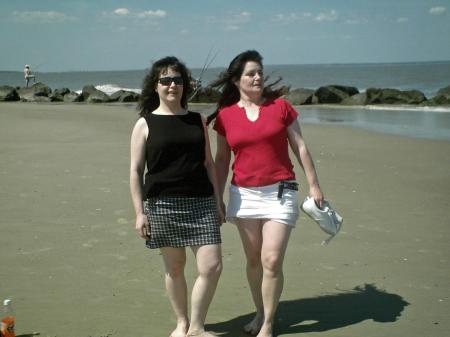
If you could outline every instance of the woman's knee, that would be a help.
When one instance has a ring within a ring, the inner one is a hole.
[[[283,259],[281,255],[276,253],[270,253],[264,255],[261,260],[262,265],[264,273],[271,275],[277,275],[281,272],[282,272]]]
[[[247,268],[252,269],[260,269],[261,267],[262,262],[261,260],[261,256],[260,252],[255,253],[250,255],[247,255]]]
[[[216,277],[220,276],[221,272],[222,272],[223,266],[221,259],[215,259],[214,261],[210,261],[202,266],[199,270],[200,275],[204,276],[205,277]]]
[[[166,274],[172,278],[177,278],[183,275],[184,275],[185,262],[183,261],[176,261],[178,262],[173,262],[168,265],[166,265]]]

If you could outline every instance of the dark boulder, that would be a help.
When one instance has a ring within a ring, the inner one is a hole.
[[[65,94],[63,98],[64,102],[70,103],[77,102],[82,102],[83,100],[83,96],[75,92],[70,92],[66,94]]]
[[[61,95],[61,94],[53,92],[49,97],[50,101],[53,102],[63,102],[64,100],[64,96]]]
[[[350,86],[334,85],[329,86],[337,89],[346,93],[350,96],[351,96],[355,95],[359,93],[359,90],[355,87]]]
[[[15,88],[10,86],[0,86],[0,101],[16,101],[20,100],[20,98]]]
[[[365,93],[359,93],[348,97],[341,102],[342,105],[366,105],[367,103],[367,94]]]
[[[34,84],[29,88],[34,92],[35,97],[36,96],[45,96],[47,97],[52,93],[52,89],[44,83],[39,82]]]
[[[354,87],[343,86],[337,85],[330,85],[328,86],[324,86],[319,88],[315,91],[314,95],[317,99],[318,103],[330,104],[334,104],[342,102],[345,99],[357,93],[358,93],[358,89]]]
[[[110,100],[114,102],[137,102],[139,98],[139,94],[134,92],[122,90],[120,90],[115,92],[110,96]]]
[[[449,86],[442,88],[437,92],[437,95],[445,95],[450,96],[450,84]]]
[[[218,100],[220,96],[220,92],[217,90],[210,87],[201,87],[196,91],[195,95],[190,101],[190,102],[197,103],[216,103]]]
[[[50,98],[52,102],[63,102],[64,100],[64,95],[68,94],[71,91],[67,88],[62,88],[60,89],[56,89],[51,93],[53,94],[49,95]]]
[[[81,96],[82,95],[84,100],[89,103],[106,103],[111,101],[110,96],[105,93],[104,92],[97,89],[92,85],[88,85],[83,87]]]
[[[70,93],[70,89],[68,88],[62,88],[58,89],[55,89],[54,92],[55,93],[59,94],[63,96],[69,93]]]
[[[450,86],[448,86],[444,88],[441,88],[433,98],[429,100],[428,105],[450,105]]]
[[[20,100],[30,102],[46,102],[51,100],[48,97],[52,92],[51,88],[44,84],[39,82],[34,84],[30,87],[27,88],[23,87],[18,90],[18,93],[20,97]]]
[[[64,95],[69,93],[71,91],[67,88],[63,88],[61,89],[56,89],[48,96],[52,102],[64,102]]]
[[[300,88],[289,91],[284,97],[286,99],[293,105],[301,105],[312,104],[312,99],[314,94],[314,90],[312,89],[311,89]]]
[[[427,100],[426,99],[425,95],[421,92],[417,90],[413,90],[403,91],[396,89],[384,88],[386,89],[374,88],[370,88],[366,90],[367,98],[367,104],[420,104]]]

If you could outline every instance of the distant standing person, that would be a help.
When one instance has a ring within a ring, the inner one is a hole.
[[[35,82],[35,75],[33,74],[32,73],[29,65],[25,65],[24,72],[24,76],[26,84],[26,88],[27,86],[28,88],[30,79],[33,79],[34,84]]]
[[[146,239],[147,248],[160,249],[165,266],[165,283],[169,299],[176,317],[176,327],[169,336],[173,337],[214,337],[203,329],[207,312],[214,294],[222,268],[220,224],[223,220],[222,202],[219,196],[213,159],[211,153],[206,123],[201,114],[187,110],[187,96],[191,90],[189,71],[176,57],[165,57],[155,62],[145,78],[139,106],[141,116],[136,123],[132,133],[131,142],[130,186],[132,200],[136,215],[135,228],[139,236]],[[191,316],[189,321],[188,309],[187,285],[184,273],[186,262],[186,247],[190,247],[196,259],[198,275],[192,290],[191,301]]]
[[[283,262],[290,234],[296,223],[298,216],[298,189],[292,163],[289,157],[289,145],[305,173],[309,187],[309,194],[321,208],[323,203],[323,196],[312,159],[303,137],[297,118],[298,114],[291,104],[280,97],[283,92],[283,87],[276,90],[264,85],[262,57],[257,51],[251,50],[240,54],[233,59],[228,68],[211,86],[223,89],[217,104],[217,113],[212,115],[210,120],[217,116],[213,127],[217,132],[216,168],[219,190],[222,196],[227,179],[232,151],[234,155],[233,170],[226,215],[229,221],[237,224],[247,261],[247,276],[257,315],[243,328],[246,332],[259,337],[273,337],[273,322],[283,287]]]

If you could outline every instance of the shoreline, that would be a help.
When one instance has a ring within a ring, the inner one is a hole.
[[[298,112],[301,124],[328,125],[340,127],[349,127],[355,129],[360,129],[385,135],[395,135],[412,138],[437,140],[450,142],[450,111],[438,109],[413,108],[406,106],[357,106],[344,106],[337,104],[322,104],[318,105],[293,105]],[[73,107],[93,107],[118,108],[123,107],[129,110],[134,110],[137,117],[136,102],[122,103],[115,102],[96,104],[91,104],[84,102],[74,103],[52,102],[0,102],[0,106],[16,105],[21,106],[34,105],[44,107],[68,106],[64,110]],[[212,113],[216,105],[212,103],[189,103],[189,108],[206,116]]]

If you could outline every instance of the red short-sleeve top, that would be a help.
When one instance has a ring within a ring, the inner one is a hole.
[[[224,136],[234,155],[232,184],[242,187],[258,187],[273,184],[282,180],[291,180],[295,178],[292,164],[288,154],[288,146],[287,127],[298,118],[298,114],[291,104],[281,98],[266,102],[261,105],[258,119],[254,121],[249,120],[244,107],[239,107],[236,103],[220,110],[215,121],[214,128],[220,135]]]

